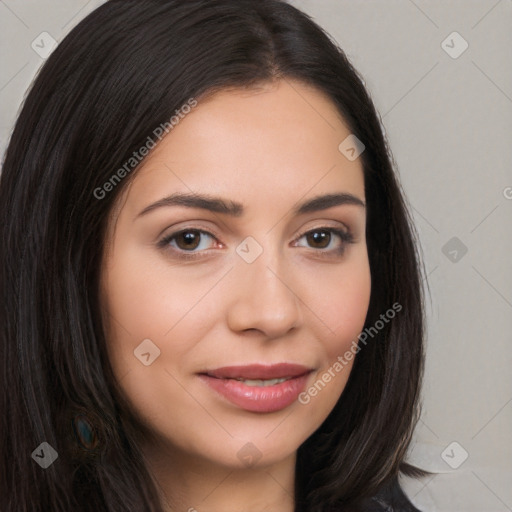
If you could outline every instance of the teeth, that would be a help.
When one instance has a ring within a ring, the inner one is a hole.
[[[269,380],[252,379],[248,379],[238,378],[234,380],[236,380],[240,381],[249,386],[270,386],[278,384],[288,380],[288,378],[268,379]]]

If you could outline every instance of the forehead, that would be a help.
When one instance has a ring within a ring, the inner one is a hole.
[[[203,192],[227,197],[249,204],[269,204],[275,201],[293,204],[310,192],[343,191],[353,193],[364,199],[364,180],[361,160],[349,161],[338,149],[339,144],[350,135],[350,131],[332,101],[317,89],[296,81],[279,80],[249,89],[226,89],[198,101],[198,105],[182,118],[172,130],[153,150],[140,167],[131,185],[126,204],[134,212],[143,208],[147,203],[173,191],[188,192]]]

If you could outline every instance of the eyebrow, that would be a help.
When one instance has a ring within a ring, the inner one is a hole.
[[[169,196],[165,197],[146,207],[137,215],[137,218],[142,216],[158,208],[164,207],[179,206],[202,209],[216,213],[225,214],[234,217],[241,217],[244,212],[244,207],[241,203],[217,197],[195,193],[176,193]],[[293,209],[292,214],[299,215],[324,210],[335,206],[344,205],[355,205],[365,208],[365,203],[358,197],[349,193],[335,193],[317,196],[300,204]]]

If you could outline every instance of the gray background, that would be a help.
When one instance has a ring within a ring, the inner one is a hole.
[[[439,474],[419,481],[403,479],[405,488],[413,503],[426,512],[512,512],[512,271],[510,263],[512,244],[512,153],[509,146],[512,129],[512,0],[469,1],[371,0],[292,0],[293,4],[308,13],[337,40],[362,75],[377,105],[419,233],[429,282],[427,366],[423,395],[423,411],[410,455],[410,461]],[[47,32],[58,42],[102,0],[83,0],[0,0],[1,53],[0,102],[1,113],[0,148],[3,153],[25,92],[41,64],[50,40],[41,32]],[[450,36],[455,31],[462,36]]]

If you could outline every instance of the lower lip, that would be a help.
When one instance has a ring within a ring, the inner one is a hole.
[[[198,376],[212,388],[232,403],[245,410],[253,412],[267,413],[281,410],[289,406],[296,401],[300,393],[304,390],[309,373],[290,379],[281,383],[269,386],[250,386],[241,381],[233,379],[211,377],[203,374]]]

